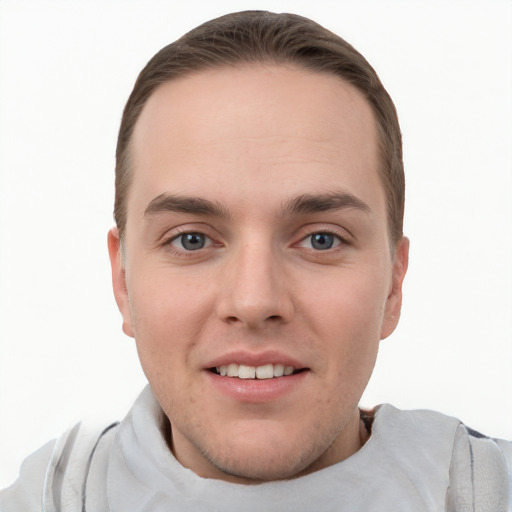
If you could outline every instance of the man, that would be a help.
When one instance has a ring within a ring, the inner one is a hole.
[[[115,225],[108,238],[115,296],[123,318],[124,333],[134,338],[149,385],[122,423],[91,434],[79,426],[27,459],[17,483],[0,496],[4,510],[77,510],[508,510],[512,445],[476,434],[456,420],[429,411],[401,412],[388,405],[364,412],[357,405],[372,372],[380,340],[392,334],[400,315],[402,284],[408,263],[408,241],[402,234],[404,183],[400,131],[393,103],[368,62],[346,42],[311,21],[297,16],[248,11],[223,17],[200,26],[155,55],[140,75],[124,111],[117,147]]]

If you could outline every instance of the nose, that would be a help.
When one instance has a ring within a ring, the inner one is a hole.
[[[288,323],[293,316],[294,310],[292,294],[292,284],[287,276],[286,267],[282,257],[270,247],[265,247],[262,243],[246,244],[238,249],[226,260],[219,285],[221,291],[218,298],[217,311],[221,320],[227,323],[242,325],[251,329],[260,329],[273,325]]]

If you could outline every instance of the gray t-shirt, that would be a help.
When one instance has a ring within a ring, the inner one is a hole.
[[[58,440],[45,446],[26,460],[16,484],[0,493],[0,511],[5,512],[41,511],[45,512],[94,511],[126,512],[213,511],[303,511],[398,512],[402,511],[497,512],[512,510],[511,491],[512,443],[492,440],[467,429],[459,420],[431,411],[401,411],[390,405],[379,406],[376,410],[369,440],[357,453],[342,462],[303,477],[286,481],[247,485],[202,478],[180,464],[169,450],[161,431],[163,413],[148,386],[141,394],[124,420],[119,424],[105,430],[101,435],[88,433],[84,426],[77,426]]]

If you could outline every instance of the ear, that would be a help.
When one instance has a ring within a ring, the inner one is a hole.
[[[125,334],[131,337],[135,337],[133,329],[128,291],[126,284],[125,269],[123,263],[121,251],[121,243],[118,229],[115,227],[108,232],[108,247],[112,271],[112,275],[113,289],[117,305],[121,313],[123,320],[123,330]]]
[[[388,337],[395,329],[398,323],[400,316],[402,301],[402,284],[408,268],[409,248],[409,239],[403,236],[397,244],[395,249],[392,272],[392,279],[389,293],[386,302],[385,312],[381,330],[381,339]]]

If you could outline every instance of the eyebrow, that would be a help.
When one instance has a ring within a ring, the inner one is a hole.
[[[323,194],[303,194],[289,200],[282,208],[281,213],[283,217],[294,215],[313,213],[344,209],[355,209],[370,214],[371,210],[367,204],[352,194],[344,192],[334,192]],[[151,216],[159,213],[172,212],[229,218],[229,212],[220,202],[213,202],[204,198],[173,195],[164,193],[158,196],[151,201],[145,211],[143,216]]]
[[[176,195],[164,194],[158,196],[151,201],[144,212],[144,216],[151,216],[159,213],[170,212],[193,214],[199,215],[214,216],[225,218],[229,218],[229,213],[219,202],[213,202],[203,198],[191,197]]]
[[[283,206],[282,213],[283,216],[298,214],[304,214],[344,209],[354,209],[371,215],[371,209],[366,203],[352,194],[344,192],[334,192],[318,195],[304,194],[292,199]]]

